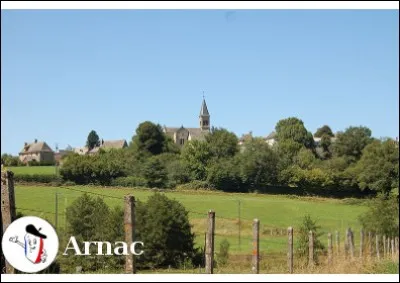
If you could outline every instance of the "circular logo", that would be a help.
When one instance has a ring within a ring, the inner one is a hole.
[[[22,217],[12,222],[5,231],[2,241],[2,248],[6,261],[16,269],[22,272],[29,273],[35,273],[43,270],[49,266],[55,259],[58,252],[59,242],[55,229],[46,221],[38,217],[30,216]]]

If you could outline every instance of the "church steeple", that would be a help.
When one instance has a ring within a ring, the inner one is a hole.
[[[200,129],[203,130],[209,130],[210,128],[210,117],[204,96],[204,91],[203,93],[203,99],[200,111],[199,119],[200,125]]]

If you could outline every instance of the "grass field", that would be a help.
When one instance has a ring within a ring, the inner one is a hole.
[[[29,174],[31,175],[36,174],[55,175],[56,173],[56,167],[54,166],[24,166],[20,167],[7,167],[8,170],[11,170],[14,174],[18,175],[25,174]]]
[[[217,252],[221,241],[225,238],[230,242],[230,251],[236,254],[250,254],[252,245],[251,241],[252,233],[251,229],[253,219],[257,217],[260,221],[260,248],[263,253],[286,253],[287,245],[286,229],[290,226],[294,227],[294,234],[304,215],[309,214],[320,225],[323,232],[329,232],[340,231],[343,243],[345,229],[351,227],[355,233],[355,239],[357,244],[360,226],[357,217],[366,210],[365,201],[353,200],[343,200],[320,198],[266,195],[256,194],[239,194],[216,192],[207,192],[193,191],[189,192],[167,191],[164,193],[170,198],[180,201],[190,212],[189,216],[196,236],[196,243],[202,247],[204,243],[204,234],[206,230],[206,222],[207,212],[211,209],[216,210],[216,229],[215,248]],[[123,205],[123,195],[132,194],[138,199],[144,202],[154,191],[143,189],[111,188],[91,187],[75,187],[26,186],[16,185],[16,203],[17,211],[27,215],[36,215],[47,219],[51,222],[55,223],[55,196],[58,192],[58,227],[63,228],[65,224],[65,207],[69,205],[84,191],[101,194],[112,197],[103,197],[105,202],[110,206]],[[241,217],[240,234],[240,247],[239,244],[239,200]]]

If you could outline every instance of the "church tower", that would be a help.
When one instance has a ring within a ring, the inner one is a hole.
[[[210,115],[208,111],[204,96],[203,95],[203,100],[200,112],[199,119],[200,125],[200,129],[203,131],[209,131],[210,129]]]

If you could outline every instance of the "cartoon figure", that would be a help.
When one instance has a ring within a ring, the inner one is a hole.
[[[12,237],[9,240],[9,241],[17,244],[24,248],[26,258],[30,261],[35,264],[42,263],[46,262],[47,256],[46,250],[44,248],[44,240],[47,236],[39,232],[41,229],[40,227],[38,231],[32,224],[26,225],[26,234],[24,238],[24,243],[18,241],[18,236]]]

